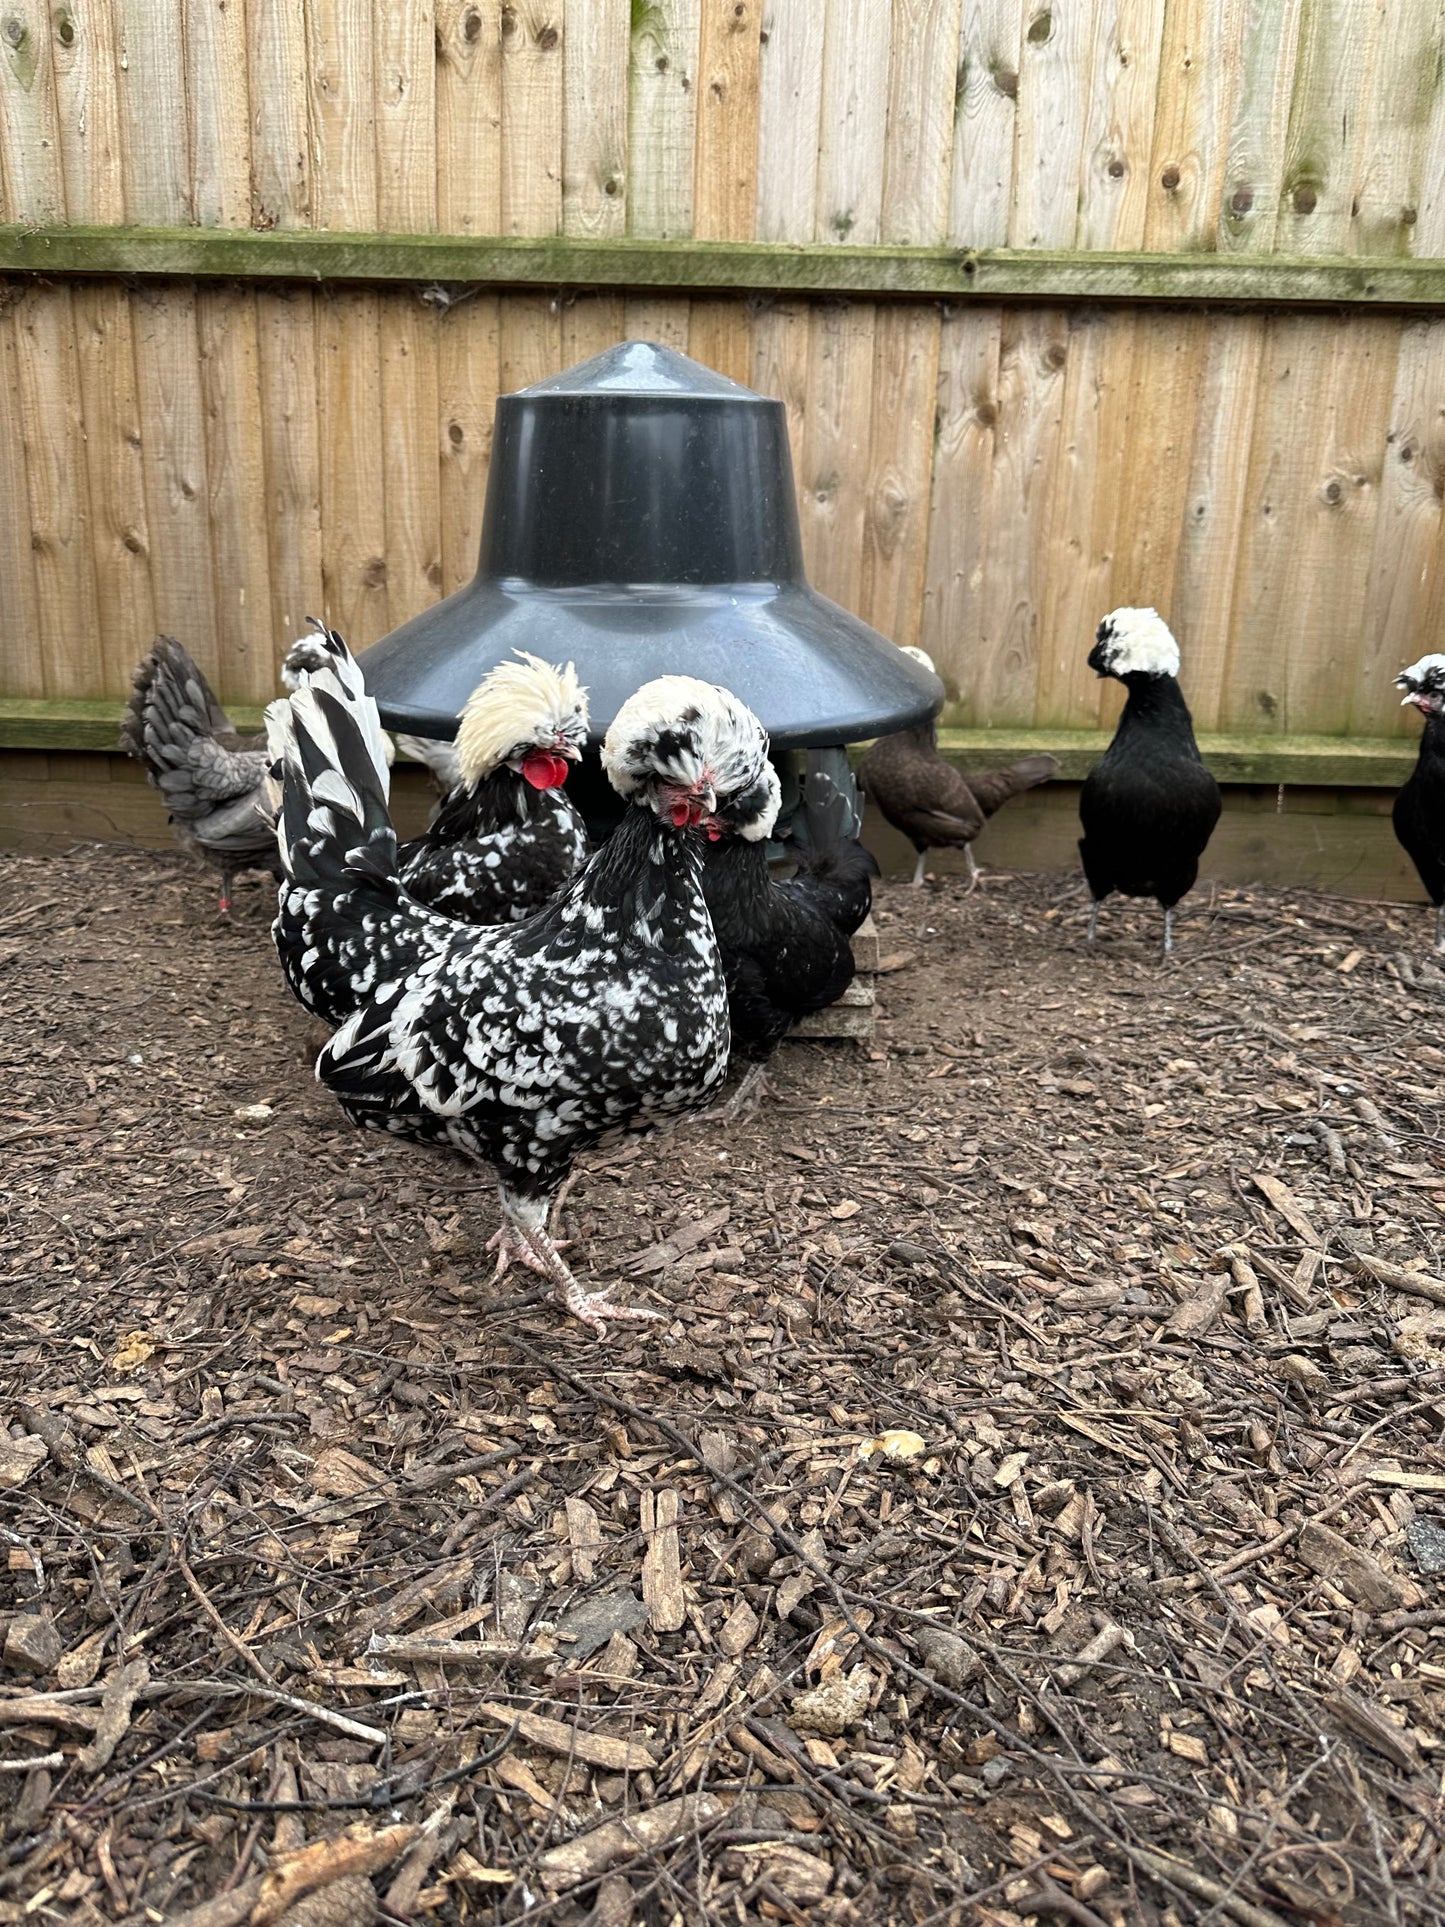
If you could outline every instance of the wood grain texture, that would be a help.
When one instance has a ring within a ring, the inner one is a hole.
[[[477,567],[481,522],[492,442],[495,401],[500,389],[499,304],[495,296],[481,295],[447,309],[440,317],[438,397],[441,429],[439,479],[443,593],[450,594],[471,580]]]
[[[1303,0],[1245,0],[1239,47],[1240,81],[1232,112],[1218,230],[1218,245],[1222,250],[1268,251],[1274,247],[1284,166],[1284,151]]]
[[[245,11],[228,0],[188,0],[184,17],[185,101],[190,143],[191,200],[195,221],[204,226],[242,226],[250,224],[252,184],[250,58]]]
[[[1165,250],[1202,248],[1213,244],[1221,208],[1232,108],[1239,83],[1245,0],[1166,0],[1157,83],[1144,234],[1145,246]]]
[[[372,0],[307,0],[305,11],[309,89],[309,126],[314,165],[311,211],[315,226],[375,228],[378,218],[375,132],[375,83]]]
[[[663,239],[689,234],[692,226],[699,21],[695,0],[641,0],[632,9],[629,54],[629,173],[627,231],[632,235]]]
[[[870,427],[869,412],[856,404],[871,392],[876,314],[874,306],[861,304],[816,305],[810,319],[809,392],[801,466],[803,481],[798,503],[806,566],[813,582],[841,605],[861,613],[863,532],[866,515]]]
[[[993,469],[997,428],[1001,318],[998,312],[980,310],[945,316],[940,328],[937,412],[924,591],[919,640],[945,682],[951,713],[973,715],[977,707],[977,688],[984,663],[981,611],[985,574],[988,568]]]
[[[305,0],[247,0],[246,12],[252,97],[255,103],[251,147],[251,218],[259,228],[308,226],[312,213],[312,178],[309,118],[309,75]]]
[[[871,393],[872,400],[860,593],[862,614],[883,635],[906,639],[918,634],[924,591],[934,420],[937,396],[940,321],[934,310],[884,303],[876,316]]]
[[[1403,13],[1393,8],[1377,34],[1369,89],[1358,105],[1359,129],[1354,183],[1347,233],[1348,251],[1366,255],[1408,255],[1417,248],[1428,254],[1439,246],[1438,236],[1425,237],[1418,228],[1428,161],[1442,134],[1435,115],[1441,110],[1439,76],[1445,73],[1445,5],[1439,0],[1424,0]]]
[[[205,289],[197,294],[197,318],[213,562],[213,595],[222,697],[263,703],[276,693],[275,656],[271,626],[270,535],[267,524],[266,450],[263,425],[256,402],[260,387],[260,357],[256,295],[249,290]]]
[[[626,233],[628,170],[628,78],[629,22],[627,11],[608,0],[567,0],[564,54],[563,232],[597,239]]]
[[[401,308],[388,304],[380,316],[382,458],[384,478],[384,517],[388,624],[393,627],[419,613],[442,594],[443,579],[440,477],[438,362],[438,322],[435,310],[416,305]]]
[[[102,693],[106,667],[94,645],[99,626],[96,581],[87,525],[85,430],[70,290],[24,296],[8,312],[15,355],[10,409],[18,414],[24,461],[17,472],[26,478],[37,649],[30,672],[41,677],[41,694],[87,696]],[[21,582],[22,608],[30,601]]]
[[[501,12],[501,231],[508,234],[540,235],[560,233],[562,226],[563,119],[564,83],[562,0],[516,0]]]
[[[1092,65],[1093,9],[1081,0],[1055,6],[1031,5],[1026,9],[1019,64],[1017,121],[1009,236],[1010,244],[1028,249],[1072,246],[1078,222],[1086,106]]]
[[[1074,245],[1086,249],[1121,250],[1141,244],[1144,235],[1165,0],[1110,0],[1095,12],[1088,98],[1084,121],[1078,216]]]
[[[116,61],[127,218],[154,224],[189,223],[196,219],[189,139],[178,137],[178,130],[188,129],[185,12],[183,0],[113,0],[117,25]]]
[[[386,231],[425,232],[436,228],[438,184],[435,27],[428,8],[393,4],[394,0],[374,0],[374,99],[378,222]]]
[[[64,181],[64,216],[71,222],[115,223],[125,219],[121,134],[117,85],[115,21],[111,7],[98,6],[77,11],[65,5],[54,12],[51,51],[60,157]]]
[[[954,138],[947,238],[974,248],[1005,245],[1008,240],[1012,200],[1021,50],[1025,22],[1022,0],[963,0],[955,86]]]
[[[501,47],[498,15],[477,0],[437,0],[436,31],[437,218],[440,229],[447,233],[496,234],[501,226]]]
[[[1386,22],[1386,0],[1305,0],[1292,89],[1275,245],[1283,252],[1318,255],[1344,252],[1351,235],[1355,183],[1363,161],[1362,138],[1368,125],[1375,64]]]
[[[893,0],[890,41],[888,104],[880,236],[886,241],[928,243],[941,239],[947,228],[957,86],[956,55],[959,39],[961,0]]]
[[[380,307],[375,293],[349,293],[318,296],[316,325],[319,438],[326,455],[321,465],[322,586],[325,609],[318,611],[357,651],[368,646],[391,628],[389,617],[385,508],[386,483],[381,388]]]
[[[764,6],[760,42],[756,236],[763,241],[806,242],[813,240],[822,88],[822,62],[819,56],[826,28],[826,0],[768,0]]]
[[[20,401],[27,348],[18,340],[20,303],[0,304],[0,379],[12,405],[0,408],[0,471],[12,478],[10,512],[0,518],[0,605],[6,612],[7,647],[0,651],[0,694],[40,696],[46,691],[40,608],[32,533],[30,454],[26,446]]]
[[[880,240],[888,89],[890,19],[888,9],[877,0],[828,0],[824,39],[815,232],[817,241],[869,244]]]
[[[270,543],[270,637],[273,671],[310,616],[324,614],[321,511],[321,445],[318,414],[317,296],[308,291],[264,291],[257,293],[258,361],[257,407],[262,426],[265,472],[265,521]]]
[[[743,240],[753,238],[757,212],[760,91],[760,0],[701,0],[694,172],[693,234],[700,239]]]
[[[47,7],[38,0],[17,0],[6,12],[8,32],[0,36],[0,154],[0,217],[9,222],[47,222],[65,219],[66,203]]]

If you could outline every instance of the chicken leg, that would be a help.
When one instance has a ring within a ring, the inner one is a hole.
[[[555,1299],[603,1340],[608,1320],[642,1322],[664,1319],[664,1313],[614,1304],[606,1287],[587,1293],[562,1258],[560,1248],[545,1228],[552,1199],[527,1198],[503,1186],[500,1191],[505,1223],[494,1240],[503,1256],[515,1258],[553,1283]]]

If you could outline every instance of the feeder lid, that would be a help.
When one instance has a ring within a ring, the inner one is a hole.
[[[450,738],[462,705],[487,671],[520,647],[553,662],[572,661],[589,693],[593,733],[600,737],[621,705],[642,683],[666,673],[687,673],[728,687],[756,712],[778,749],[847,742],[912,726],[936,711],[942,694],[938,680],[866,624],[812,589],[805,578],[784,407],[661,345],[631,340],[497,402],[478,571],[471,584],[404,624],[359,658],[387,727]]]

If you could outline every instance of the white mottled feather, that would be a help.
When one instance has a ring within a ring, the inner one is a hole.
[[[1178,645],[1167,625],[1153,608],[1120,607],[1107,615],[1099,625],[1096,639],[1107,659],[1109,673],[1118,676],[1136,673],[1158,676],[1177,676],[1180,668],[1180,654]]]
[[[560,668],[518,649],[518,661],[504,661],[493,668],[472,693],[462,711],[455,744],[459,779],[470,786],[488,775],[520,749],[551,746],[560,737],[579,750],[585,741],[588,723],[587,694],[578,681],[573,663]]]
[[[1408,692],[1402,702],[1402,706],[1410,706],[1416,694],[1423,692],[1445,692],[1445,654],[1434,653],[1426,655],[1397,674],[1394,679],[1395,686]]]

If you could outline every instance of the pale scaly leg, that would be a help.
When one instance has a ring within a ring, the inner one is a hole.
[[[964,844],[963,850],[966,866],[967,883],[963,894],[967,896],[972,894],[977,887],[980,879],[980,873],[972,851],[971,844]]]
[[[608,1320],[637,1322],[663,1320],[665,1315],[651,1310],[614,1304],[607,1288],[587,1293],[575,1278],[546,1229],[549,1201],[523,1198],[502,1188],[503,1206],[518,1242],[526,1244],[531,1254],[530,1265],[551,1280],[559,1304],[604,1339]]]
[[[923,886],[927,853],[927,849],[919,851],[912,879],[912,887],[917,888]]]
[[[1098,899],[1094,899],[1091,903],[1090,916],[1087,937],[1087,941],[1091,943],[1096,940],[1100,904]]]
[[[234,872],[223,869],[219,891],[218,914],[220,918],[229,920],[231,909],[231,896]]]
[[[1164,915],[1164,926],[1163,955],[1170,955],[1173,951],[1172,928],[1172,920],[1173,912],[1172,907],[1166,907]]]
[[[1435,948],[1438,953],[1445,954],[1445,901],[1437,908],[1435,942]]]

